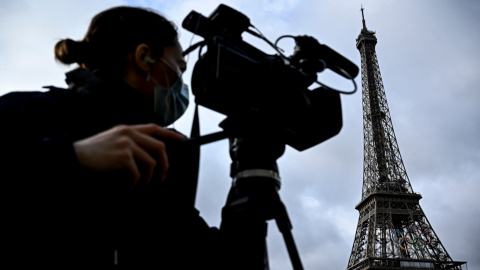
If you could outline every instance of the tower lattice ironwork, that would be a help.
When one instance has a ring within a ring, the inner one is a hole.
[[[366,28],[362,6],[362,17],[363,27],[356,41],[357,48],[360,52],[361,58],[363,116],[364,132],[364,162],[362,196],[361,200],[355,207],[359,212],[359,219],[347,270],[383,269],[466,269],[466,262],[453,261],[435,232],[419,204],[422,195],[413,191],[402,160],[394,132],[375,49],[377,39],[374,32]]]

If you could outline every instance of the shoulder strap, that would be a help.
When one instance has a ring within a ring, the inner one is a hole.
[[[44,86],[41,88],[48,89],[49,89],[48,94],[52,96],[55,101],[59,104],[63,106],[69,106],[74,104],[76,92],[69,89],[61,88],[53,86]]]

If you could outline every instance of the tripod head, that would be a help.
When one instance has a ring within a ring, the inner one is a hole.
[[[266,241],[267,227],[266,220],[275,219],[278,227],[283,234],[294,269],[303,269],[301,262],[290,231],[292,227],[285,207],[280,198],[278,191],[281,186],[281,180],[276,160],[283,155],[287,141],[296,134],[287,128],[282,128],[264,119],[251,119],[245,122],[244,117],[235,119],[229,117],[219,125],[225,129],[231,129],[249,122],[249,129],[238,137],[229,138],[230,146],[232,186],[228,196],[226,204],[222,210],[222,223],[220,228],[226,239],[228,250],[225,269],[268,269],[268,257]]]

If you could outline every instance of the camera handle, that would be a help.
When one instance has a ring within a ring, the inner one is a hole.
[[[232,186],[228,196],[226,205],[222,208],[222,222],[220,230],[224,237],[225,245],[225,269],[256,269],[269,270],[266,240],[267,232],[267,220],[274,219],[283,236],[294,270],[303,270],[301,261],[291,233],[292,226],[285,207],[278,193],[281,184],[276,161],[284,153],[285,145],[282,135],[271,130],[244,137],[230,139],[230,154],[232,159],[231,174],[233,179]]]

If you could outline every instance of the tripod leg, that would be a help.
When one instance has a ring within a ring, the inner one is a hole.
[[[303,266],[291,232],[292,226],[290,221],[285,207],[282,201],[278,201],[275,218],[278,227],[283,236],[292,265],[294,270],[304,270]]]
[[[265,221],[251,222],[252,221],[247,222],[240,220],[233,221],[231,222],[222,222],[221,230],[224,236],[225,243],[224,248],[228,249],[224,253],[227,257],[225,261],[225,269],[240,270],[250,269],[255,270],[269,270],[268,262],[266,242],[267,223]]]

